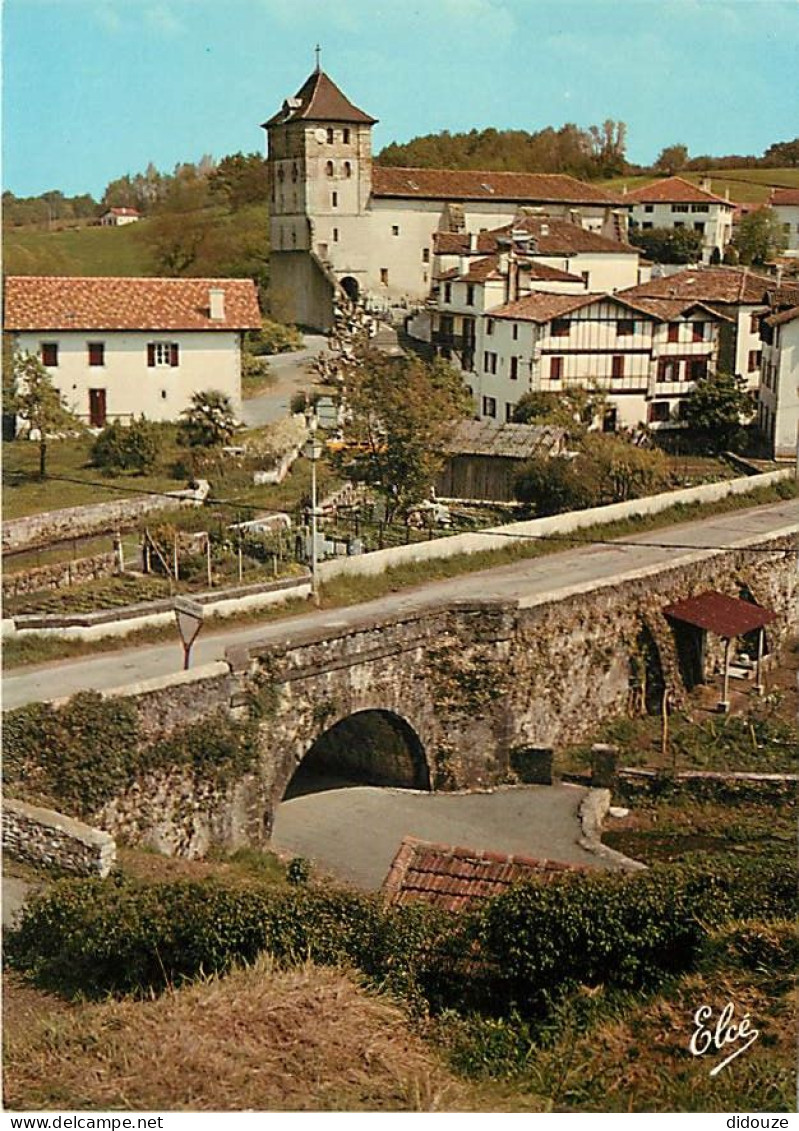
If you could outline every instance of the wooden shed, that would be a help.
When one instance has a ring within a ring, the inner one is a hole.
[[[551,457],[561,454],[566,448],[566,430],[559,427],[508,423],[502,424],[487,420],[466,420],[458,425],[444,447],[447,458],[434,487],[439,498],[492,502],[511,502],[515,500],[514,479],[525,461],[538,457]]]

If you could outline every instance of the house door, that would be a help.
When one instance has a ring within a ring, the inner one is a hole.
[[[94,427],[101,428],[105,426],[106,420],[106,389],[89,389],[89,421],[90,427]]]

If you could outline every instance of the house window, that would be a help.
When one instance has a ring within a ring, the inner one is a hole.
[[[558,336],[569,336],[570,323],[568,319],[554,319],[551,324],[551,334],[553,337]]]
[[[693,229],[699,233],[704,234],[706,226],[704,222],[693,222]]]
[[[612,371],[611,375],[613,379],[620,379],[624,377],[625,359],[623,355],[616,355],[612,357]]]
[[[505,403],[505,419],[507,423],[513,422],[513,418],[515,406],[513,403]]]
[[[343,166],[344,170],[344,174],[347,179],[351,178],[352,174],[352,166],[349,161],[345,161]]]
[[[629,336],[634,334],[635,330],[635,323],[631,320],[618,320],[616,330],[618,336]]]
[[[654,205],[650,204],[645,204],[644,207],[644,212],[647,213],[653,213],[654,209]]]
[[[682,221],[675,221],[673,226],[675,230],[681,229],[685,229],[685,223]]]
[[[750,332],[753,334],[758,334],[760,329],[760,324],[761,314],[757,312],[750,314]]]
[[[179,364],[179,348],[178,343],[162,341],[150,342],[147,347],[148,357],[148,367],[177,367]]]
[[[657,379],[660,382],[674,382],[679,380],[679,375],[680,361],[672,359],[661,359],[658,366]]]
[[[649,421],[661,423],[668,422],[670,418],[670,405],[668,401],[655,401],[649,404]]]
[[[446,283],[444,287],[444,304],[451,304],[451,295],[452,289],[450,283]]]
[[[489,336],[493,335],[494,327],[494,320],[489,318],[486,323],[486,335]]]
[[[399,236],[400,232],[400,229],[398,225],[392,225],[392,235],[395,236]]]
[[[339,242],[339,229],[334,227],[332,231],[332,236],[333,242]]]
[[[689,206],[686,204],[671,204],[671,213],[687,213],[689,210]]]
[[[334,175],[334,163],[331,161],[326,161],[326,173],[327,177],[332,178]]]
[[[693,359],[689,365],[689,370],[690,380],[696,382],[701,381],[707,378],[708,368],[708,363],[706,359]]]
[[[692,340],[696,342],[704,341],[706,337],[706,323],[701,321],[692,323]]]
[[[57,367],[59,363],[58,357],[59,351],[59,347],[57,342],[42,342],[40,347],[42,364],[47,368]]]
[[[427,265],[430,261],[430,249],[425,247],[422,251],[422,262]]]
[[[680,333],[679,335],[680,328],[680,324],[675,322],[668,324],[668,342],[675,343],[679,341]]]
[[[691,207],[691,213],[709,213],[709,204],[693,204]]]
[[[582,271],[581,276],[583,283],[586,289],[589,289],[590,275],[589,271]]]
[[[554,356],[550,358],[549,373],[550,380],[561,380],[563,373],[563,358],[558,356]]]
[[[518,340],[518,331],[519,329],[518,324],[514,323],[512,327],[512,337],[514,341]]]
[[[488,396],[483,396],[483,415],[489,417],[496,418],[496,399]]]
[[[327,128],[326,135],[326,139],[328,144],[333,144],[335,135],[333,128]]]
[[[333,191],[332,196],[332,207],[335,208],[338,206],[338,193]]]
[[[466,291],[466,305],[470,306],[474,306],[474,285],[470,284],[467,284]]]
[[[497,352],[484,351],[484,372],[492,374],[496,374],[497,370]]]
[[[350,144],[350,129],[345,127],[343,130],[343,144],[347,145]]]
[[[384,285],[388,285],[389,279],[389,273],[388,268],[385,267],[380,269],[380,282]]]
[[[518,380],[518,357],[514,356],[510,360],[510,373],[509,375],[511,380]]]
[[[748,370],[750,373],[755,371],[760,368],[762,354],[762,350],[750,350],[748,356]]]
[[[642,224],[642,230],[652,230],[654,226],[652,221],[644,221]]]
[[[105,342],[88,342],[88,362],[89,366],[104,366],[104,358]]]

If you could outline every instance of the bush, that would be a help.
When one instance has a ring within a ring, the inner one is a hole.
[[[230,442],[238,426],[233,413],[232,403],[227,395],[217,390],[208,390],[193,394],[190,407],[183,411],[178,431],[178,441],[189,447],[218,447]]]
[[[245,351],[254,356],[271,355],[302,349],[303,343],[302,335],[296,326],[282,323],[265,318],[260,331],[251,331],[246,334],[244,343]]]
[[[91,449],[91,460],[94,465],[110,474],[122,471],[132,471],[137,474],[143,474],[151,470],[156,465],[161,445],[158,426],[143,416],[133,420],[127,427],[116,421],[107,425],[97,437]]]

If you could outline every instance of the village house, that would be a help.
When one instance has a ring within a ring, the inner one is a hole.
[[[764,319],[761,328],[763,347],[762,369],[758,408],[758,424],[764,435],[769,439],[774,457],[792,459],[796,457],[799,440],[799,305]]]
[[[394,307],[413,309],[426,300],[433,281],[434,234],[438,232],[466,233],[495,228],[512,220],[522,207],[535,208],[595,232],[616,236],[626,230],[626,211],[619,196],[564,175],[397,168],[372,164],[371,132],[376,120],[353,104],[318,66],[294,97],[285,100],[280,110],[262,125],[267,132],[267,160],[270,172],[271,292],[282,316],[302,324],[329,330],[333,321],[333,300],[340,286],[349,297],[381,311]]]
[[[773,209],[782,225],[786,241],[784,254],[792,257],[799,256],[799,188],[772,189],[768,205]]]
[[[720,258],[731,238],[734,207],[728,197],[721,197],[711,192],[711,182],[704,178],[699,187],[679,176],[672,176],[644,187],[625,192],[622,199],[629,206],[631,227],[637,227],[645,231],[655,229],[689,229],[702,234],[702,262],[709,263],[715,251]]]
[[[141,217],[139,212],[135,208],[125,207],[113,207],[104,212],[99,221],[101,226],[111,226],[118,227],[137,222]]]
[[[5,331],[12,333],[15,349],[39,357],[68,408],[96,429],[115,419],[127,422],[140,414],[154,421],[175,421],[188,406],[194,393],[214,389],[228,395],[237,413],[241,403],[241,338],[244,331],[258,329],[262,324],[254,282],[236,279],[114,278],[17,276],[5,280]]]

